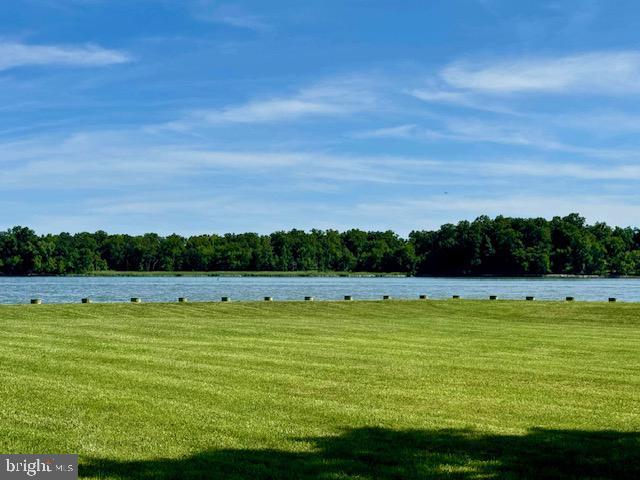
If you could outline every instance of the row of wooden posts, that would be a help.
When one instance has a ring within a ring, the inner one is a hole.
[[[138,297],[133,297],[129,300],[133,303],[142,303],[142,299]],[[41,304],[43,303],[42,299],[37,298],[35,299],[31,299],[31,304]],[[87,304],[92,303],[91,298],[82,298],[80,303]],[[178,297],[178,303],[187,303],[188,299],[184,297]],[[353,301],[353,296],[349,295],[344,295],[344,301]],[[220,298],[222,302],[230,302],[231,298],[227,296],[224,296]],[[304,301],[313,301],[316,299],[312,296],[305,296]],[[573,296],[568,296],[564,299],[568,302],[576,300]],[[265,296],[263,299],[268,302],[273,301],[273,297],[269,296]],[[535,300],[534,296],[526,296],[524,300],[531,301]],[[494,295],[490,295],[488,300],[497,300],[498,296]],[[382,300],[390,300],[392,297],[388,295],[383,295]],[[419,299],[424,300],[428,299],[428,295],[419,295]],[[608,302],[615,302],[618,300],[613,297],[609,297]],[[460,295],[453,295],[451,299],[460,299]]]

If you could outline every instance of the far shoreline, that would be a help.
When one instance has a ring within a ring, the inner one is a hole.
[[[143,271],[96,271],[87,273],[12,275],[0,275],[0,277],[121,277],[208,277],[241,278],[261,277],[266,278],[437,278],[460,279],[581,279],[640,279],[640,276],[559,274],[549,274],[495,275],[491,274],[471,275],[417,275],[398,272],[383,273],[379,272],[350,272],[320,271],[155,271],[151,272]]]

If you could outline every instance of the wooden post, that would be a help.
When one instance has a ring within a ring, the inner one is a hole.
[[[42,300],[40,299],[32,299],[31,298],[30,303],[36,305],[42,304]]]
[[[141,298],[137,297],[132,297],[131,299],[131,303],[142,303],[142,302]]]
[[[82,304],[88,304],[92,303],[90,298],[82,298],[81,301]]]

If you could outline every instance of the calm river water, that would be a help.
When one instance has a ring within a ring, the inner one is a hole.
[[[139,297],[148,302],[174,301],[180,296],[195,301],[220,300],[220,296],[228,296],[235,300],[259,300],[266,296],[271,296],[276,300],[300,300],[307,296],[312,296],[318,299],[341,299],[345,295],[351,295],[356,299],[379,299],[383,295],[390,295],[394,298],[417,298],[421,293],[433,298],[449,298],[455,294],[465,298],[487,298],[490,294],[506,299],[521,299],[530,294],[539,299],[563,299],[567,296],[573,296],[577,300],[606,301],[608,297],[615,297],[621,301],[640,301],[640,279],[494,278],[377,278],[263,277],[186,277],[0,277],[0,303],[10,304],[29,303],[30,298],[41,298],[46,303],[74,303],[86,296],[97,302],[116,302],[129,301],[130,297]]]

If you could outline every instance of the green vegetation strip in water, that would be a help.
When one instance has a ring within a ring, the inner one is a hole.
[[[398,272],[383,273],[369,272],[353,272],[319,271],[314,270],[308,271],[199,271],[155,271],[151,272],[137,271],[120,271],[107,270],[103,271],[95,271],[84,274],[69,274],[64,276],[89,277],[162,277],[166,276],[207,277],[405,277],[410,276],[406,273]]]
[[[116,304],[0,306],[0,451],[7,453],[80,453],[80,478],[215,479],[524,478],[639,478],[640,472],[640,309],[639,304],[390,300],[382,302],[284,302],[164,304]]]

